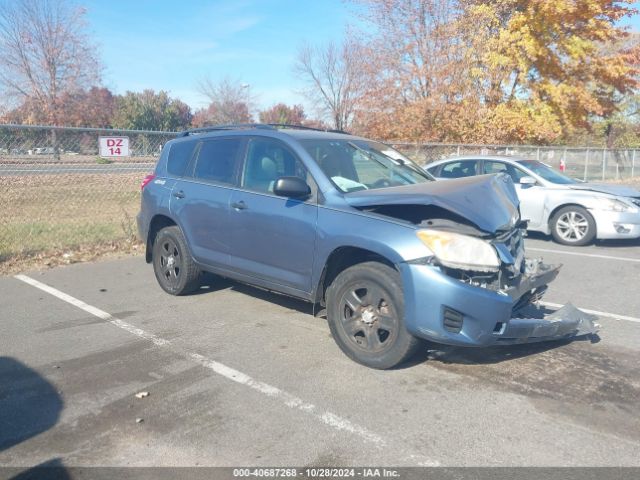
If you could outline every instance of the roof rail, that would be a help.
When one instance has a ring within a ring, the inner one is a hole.
[[[327,132],[336,133],[348,134],[348,132],[342,130],[336,129],[324,129],[307,126],[297,124],[277,123],[269,123],[268,125],[275,128],[286,128],[306,130],[319,131]]]
[[[245,124],[230,124],[216,125],[192,129],[186,130],[180,133],[180,137],[188,136],[193,134],[204,133],[211,131],[223,130],[246,129],[254,128],[271,129],[275,128],[267,124],[253,123],[247,123]]]
[[[179,137],[185,137],[193,134],[204,133],[212,131],[242,129],[264,129],[275,130],[279,128],[286,128],[319,131],[347,134],[348,133],[342,130],[326,129],[321,129],[302,125],[281,123],[271,123],[267,124],[261,123],[247,123],[245,124],[230,124],[216,125],[192,129],[186,130],[180,133]]]

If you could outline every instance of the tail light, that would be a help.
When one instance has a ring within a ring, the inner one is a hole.
[[[141,190],[145,188],[148,184],[156,178],[156,175],[154,174],[148,174],[150,175],[146,175],[141,184]]]

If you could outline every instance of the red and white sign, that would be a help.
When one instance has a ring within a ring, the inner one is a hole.
[[[99,155],[102,157],[129,157],[129,137],[99,137]]]

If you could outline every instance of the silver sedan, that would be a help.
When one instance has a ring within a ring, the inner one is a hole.
[[[557,242],[567,245],[586,245],[596,239],[631,239],[640,237],[640,191],[623,186],[586,183],[568,177],[539,161],[499,156],[464,156],[433,162],[424,168],[438,179],[457,178],[485,174],[507,173],[513,180],[519,197],[522,218],[529,221],[528,230],[551,234]]]

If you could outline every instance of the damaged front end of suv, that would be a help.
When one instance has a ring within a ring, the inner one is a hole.
[[[505,175],[489,175],[451,181],[359,192],[347,195],[350,205],[362,211],[409,222],[415,226],[417,238],[431,253],[399,264],[406,293],[405,320],[407,329],[414,335],[441,343],[465,346],[485,346],[497,344],[513,344],[546,341],[595,334],[599,327],[594,317],[568,304],[554,312],[547,311],[539,302],[550,284],[558,275],[561,265],[547,265],[540,259],[525,258],[524,241],[527,223],[520,220],[517,195],[509,177]]]

